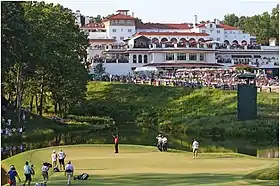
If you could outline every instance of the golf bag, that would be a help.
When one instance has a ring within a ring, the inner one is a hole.
[[[54,172],[60,172],[59,168],[57,167],[59,166],[55,166],[53,169]]]
[[[89,176],[87,173],[84,173],[76,177],[74,177],[74,180],[87,180]]]
[[[31,165],[31,174],[34,175],[35,173],[35,171],[33,167],[35,166]]]

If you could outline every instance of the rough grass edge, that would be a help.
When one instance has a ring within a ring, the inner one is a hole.
[[[249,179],[264,180],[279,180],[279,165],[275,165],[275,166],[254,171],[249,173],[242,177],[245,179]]]

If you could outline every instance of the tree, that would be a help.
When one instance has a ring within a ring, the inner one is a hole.
[[[1,58],[2,62],[2,69],[1,69],[3,85],[4,90],[8,88],[8,94],[11,95],[13,90],[16,98],[16,104],[18,111],[18,119],[20,122],[20,111],[22,102],[23,86],[24,79],[28,70],[32,65],[30,62],[30,58],[32,55],[30,49],[31,45],[28,25],[24,18],[24,10],[20,2],[2,2],[1,12],[2,26],[1,45],[2,43],[2,54]],[[15,89],[11,88],[14,84]]]
[[[2,22],[2,67],[1,71],[4,76],[2,86],[5,95],[11,97],[16,97],[17,103],[17,108],[20,109],[22,100],[26,104],[32,106],[35,98],[38,113],[42,116],[44,109],[44,103],[47,98],[52,100],[55,107],[58,107],[61,115],[65,115],[70,106],[84,98],[88,77],[88,73],[86,59],[88,43],[87,37],[75,24],[75,20],[72,11],[59,5],[47,4],[43,2],[2,2],[2,10],[1,14]]]
[[[266,12],[262,13],[261,15],[254,15],[250,17],[247,17],[243,16],[239,17],[234,14],[228,14],[224,16],[224,23],[233,26],[238,27],[245,32],[255,36],[257,37],[257,42],[261,44],[265,44],[267,45],[269,40],[271,37],[279,39],[279,5],[277,5],[277,7],[272,9],[272,13]]]
[[[238,25],[239,17],[234,14],[228,14],[224,16],[224,24],[226,24],[232,26],[237,26]]]
[[[104,63],[98,63],[94,68],[94,73],[99,76],[100,76],[105,73],[105,69],[106,69],[103,64]]]

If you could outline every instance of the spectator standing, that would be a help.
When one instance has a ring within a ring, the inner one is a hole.
[[[71,184],[71,177],[72,177],[74,172],[74,168],[72,164],[71,165],[71,161],[69,161],[65,168],[65,176],[67,176],[67,185],[70,186]]]
[[[42,173],[44,184],[46,184],[48,180],[49,176],[48,177],[49,166],[45,163],[44,162],[41,169],[42,171]]]
[[[7,174],[9,177],[9,185],[12,186],[16,186],[16,176],[18,179],[20,183],[21,181],[20,177],[19,177],[17,172],[14,166],[15,165],[11,165],[10,169],[7,173]]]
[[[57,167],[57,155],[55,150],[53,150],[53,152],[51,156],[52,160],[52,163],[53,169],[56,165]]]
[[[29,165],[28,161],[26,161],[24,168],[25,181],[23,185],[24,186],[25,186],[26,183],[28,183],[28,186],[30,186],[30,184],[32,180],[31,176],[32,172],[32,170],[30,166]]]
[[[60,166],[60,170],[62,170],[62,166],[64,171],[65,169],[65,161],[66,155],[62,150],[61,148],[59,153],[58,151],[58,157]]]

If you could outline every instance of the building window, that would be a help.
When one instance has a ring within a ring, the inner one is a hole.
[[[232,31],[230,31],[230,34],[232,34]]]
[[[120,40],[124,40],[124,37],[120,37]]]
[[[167,53],[166,56],[166,61],[174,60],[174,53]]]
[[[148,63],[148,56],[146,55],[144,55],[144,63]]]
[[[184,53],[178,53],[177,56],[177,60],[186,60],[186,54]]]
[[[217,33],[220,33],[220,30],[217,30]]]
[[[133,63],[137,63],[137,56],[135,55],[133,55]]]
[[[232,33],[235,34],[235,32]]]
[[[132,32],[132,29],[128,29],[128,32]]]
[[[204,53],[200,53],[199,55],[200,59],[200,61],[204,61],[205,59],[205,54]]]
[[[189,56],[189,60],[192,61],[196,61],[197,59],[197,54],[195,53],[190,53]]]
[[[220,41],[220,38],[217,38],[217,41]]]
[[[224,31],[224,34],[227,34],[227,31]]]
[[[209,40],[213,40],[213,37],[209,37]]]
[[[202,33],[206,33],[206,30],[202,30]]]
[[[138,55],[138,63],[142,63],[142,55]]]
[[[112,29],[112,32],[116,32],[116,29]]]
[[[115,36],[112,38],[116,40],[116,37]]]
[[[121,32],[123,32],[123,29],[121,29]]]

